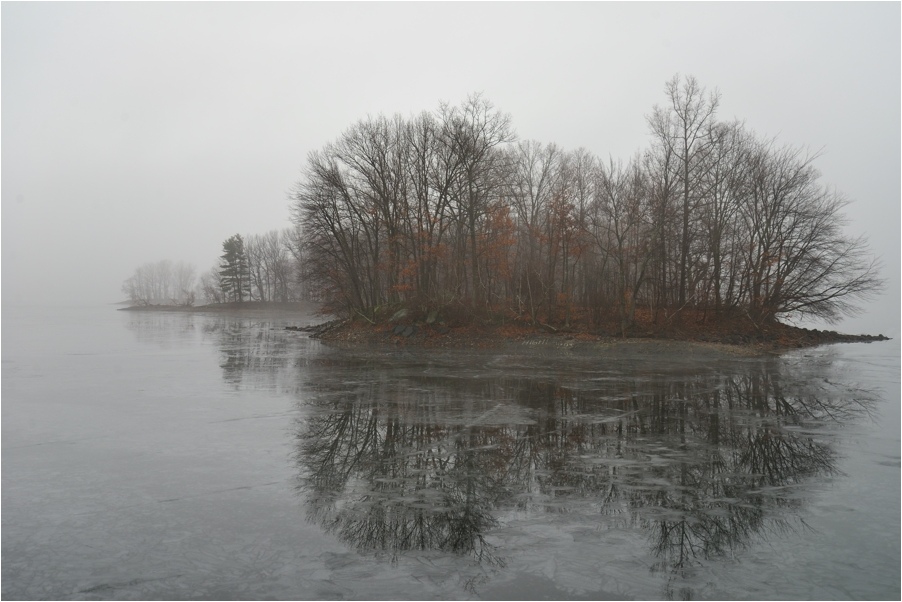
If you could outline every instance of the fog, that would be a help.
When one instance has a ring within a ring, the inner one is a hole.
[[[837,325],[839,330],[900,335],[900,7],[898,3],[709,4],[257,3],[2,3],[2,300],[4,304],[107,304],[121,299],[120,285],[140,264],[166,259],[189,261],[204,272],[217,262],[223,240],[235,233],[256,234],[288,226],[289,193],[310,151],[321,148],[358,119],[381,113],[409,115],[480,92],[513,120],[518,136],[625,160],[651,142],[644,117],[665,100],[663,84],[677,73],[695,76],[701,84],[722,94],[720,120],[739,118],[759,134],[823,153],[816,163],[823,181],[848,196],[849,233],[868,235],[873,252],[883,258],[887,290],[859,316]]]

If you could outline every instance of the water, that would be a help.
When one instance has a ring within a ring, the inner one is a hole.
[[[314,315],[249,315],[116,312],[111,307],[38,309],[3,307],[2,357],[2,596],[6,599],[891,599],[900,598],[900,358],[896,342],[829,346],[765,358],[734,358],[631,345],[612,350],[528,348],[498,352],[334,349],[283,328],[318,321]]]

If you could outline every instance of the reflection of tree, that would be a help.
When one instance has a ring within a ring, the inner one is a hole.
[[[781,363],[751,363],[735,373],[695,374],[683,377],[642,375],[591,382],[508,376],[493,378],[457,378],[430,370],[417,373],[373,362],[332,359],[311,367],[311,414],[300,430],[298,456],[310,519],[362,550],[434,549],[473,554],[477,559],[498,561],[484,537],[497,523],[495,511],[514,508],[544,512],[580,511],[597,515],[600,525],[626,525],[644,529],[657,560],[654,568],[676,574],[704,561],[736,553],[758,536],[790,528],[789,517],[805,502],[799,484],[834,471],[834,451],[811,431],[828,420],[844,420],[867,408],[859,402],[831,392],[802,389],[786,377]]]
[[[188,313],[174,312],[138,311],[132,310],[120,312],[127,315],[126,327],[134,334],[139,342],[143,344],[155,344],[164,349],[168,349],[185,344],[196,336],[194,316]]]
[[[817,398],[786,398],[767,372],[756,372],[729,379],[723,387],[707,391],[680,391],[672,402],[684,416],[676,424],[680,437],[680,448],[684,449],[694,442],[703,446],[694,462],[680,462],[678,472],[666,468],[652,471],[674,485],[656,493],[650,498],[640,493],[632,498],[631,505],[647,515],[647,508],[664,509],[664,516],[647,521],[653,547],[660,560],[658,568],[682,569],[696,561],[733,553],[748,542],[754,534],[768,528],[778,530],[786,529],[785,512],[768,512],[800,505],[802,500],[788,494],[789,489],[811,477],[833,472],[834,458],[832,450],[822,442],[786,429],[802,420],[823,418],[829,406]]]
[[[486,544],[483,534],[497,522],[490,512],[500,492],[498,478],[481,463],[495,456],[480,448],[491,438],[490,434],[460,426],[438,426],[419,420],[411,408],[379,404],[376,400],[353,399],[309,420],[304,434],[300,457],[311,473],[305,484],[315,502],[309,507],[309,517],[361,549],[397,551],[411,549],[435,549],[474,554],[477,559],[496,562],[491,547]]]
[[[285,331],[285,323],[290,318],[257,318],[215,313],[211,314],[169,311],[128,311],[126,325],[136,336],[141,343],[157,344],[163,348],[180,347],[199,336],[218,347],[223,380],[232,387],[260,390],[287,389],[295,390],[297,386],[297,374],[292,367],[307,360],[300,351],[319,344],[302,335]]]
[[[272,388],[281,371],[291,364],[292,360],[290,352],[293,348],[290,344],[298,338],[286,336],[283,329],[275,327],[270,322],[259,322],[222,317],[217,319],[209,318],[203,324],[204,336],[214,338],[220,349],[220,364],[225,382],[235,387],[244,386],[249,388],[266,389]]]

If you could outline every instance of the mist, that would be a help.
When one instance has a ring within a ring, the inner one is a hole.
[[[847,196],[848,233],[868,235],[873,253],[882,258],[886,290],[859,315],[835,326],[838,330],[900,335],[900,6],[895,3],[815,4],[579,4],[125,3],[3,3],[2,13],[2,304],[109,304],[122,299],[121,285],[140,264],[166,259],[190,262],[202,273],[217,263],[224,240],[234,234],[257,234],[289,226],[289,194],[309,153],[335,139],[358,119],[382,113],[412,115],[479,92],[512,118],[518,137],[625,160],[650,142],[645,116],[665,100],[664,84],[677,73],[695,76],[704,87],[721,92],[720,119],[739,118],[759,134],[822,153],[816,162],[824,182]]]

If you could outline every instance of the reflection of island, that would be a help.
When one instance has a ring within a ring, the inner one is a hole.
[[[148,312],[128,312],[125,326],[134,334],[139,342],[143,344],[153,344],[165,349],[170,349],[183,345],[196,336],[195,321],[193,316],[186,314],[167,314]]]
[[[285,331],[286,317],[279,315],[274,316],[232,315],[221,312],[204,314],[200,313],[167,311],[128,311],[126,327],[133,332],[141,343],[157,345],[165,349],[182,347],[191,340],[199,338],[214,345],[219,350],[219,364],[224,382],[236,389],[296,391],[298,384],[295,366],[306,361],[299,351],[319,345],[306,337]]]
[[[499,478],[480,463],[496,455],[483,448],[493,435],[477,429],[448,428],[421,420],[410,412],[373,401],[352,403],[313,418],[304,436],[300,458],[311,474],[304,484],[312,489],[309,517],[359,548],[396,551],[412,549],[436,549],[473,554],[480,560],[495,562],[491,547],[486,545],[482,534],[497,523],[490,512],[502,493]]]
[[[204,319],[202,328],[204,337],[215,341],[219,348],[223,380],[236,389],[296,391],[297,385],[297,374],[292,368],[305,359],[298,352],[310,341],[305,337],[298,337],[286,333],[283,323],[278,320],[252,319],[237,319],[233,317],[211,317]]]
[[[588,384],[527,377],[453,378],[430,371],[393,373],[392,368],[365,362],[344,364],[311,365],[309,405],[314,409],[300,430],[297,456],[310,519],[359,549],[398,552],[414,549],[433,549],[471,554],[479,560],[501,561],[486,539],[501,510],[516,509],[543,512],[583,512],[600,528],[629,527],[645,530],[657,561],[653,569],[677,573],[703,561],[737,553],[757,535],[789,527],[793,512],[805,502],[802,482],[834,472],[834,451],[810,432],[825,421],[847,418],[863,409],[860,403],[825,393],[786,391],[780,362],[751,362],[733,373],[708,373],[685,376],[609,378]]]

